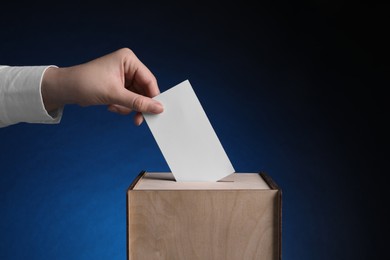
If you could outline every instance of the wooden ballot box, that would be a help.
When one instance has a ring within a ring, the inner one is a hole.
[[[127,194],[127,247],[129,260],[151,260],[155,259],[178,260],[220,260],[281,259],[281,191],[268,175],[261,173],[235,173],[218,182],[176,182],[171,173],[141,172],[128,189]]]

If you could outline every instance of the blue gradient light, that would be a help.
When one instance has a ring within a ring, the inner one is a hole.
[[[0,51],[0,64],[17,65],[33,65],[54,64],[62,67],[78,64],[123,47],[130,47],[157,77],[161,92],[188,78],[237,172],[266,171],[283,190],[283,259],[366,259],[375,255],[374,226],[361,224],[368,222],[375,207],[370,197],[377,193],[363,193],[366,173],[375,174],[376,165],[372,151],[376,148],[371,142],[375,135],[370,127],[374,121],[368,113],[372,107],[362,107],[360,101],[369,99],[371,91],[360,92],[358,88],[373,78],[362,61],[368,54],[359,48],[351,49],[354,43],[340,30],[337,13],[327,14],[328,10],[314,7],[277,9],[268,7],[234,6],[190,6],[146,5],[130,3],[119,5],[84,5],[60,4],[50,11],[33,3],[23,8],[11,3],[0,7],[0,18],[7,22],[1,32]],[[0,129],[0,259],[81,259],[126,259],[126,190],[139,171],[169,171],[168,167],[146,124],[134,127],[131,116],[121,116],[108,112],[104,106],[84,108],[66,105],[61,125],[42,125],[20,124]]]

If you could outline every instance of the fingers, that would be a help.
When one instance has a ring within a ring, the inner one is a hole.
[[[126,107],[114,104],[112,104],[108,106],[108,110],[111,112],[116,113],[123,115],[127,115],[131,113],[132,111],[132,110]],[[134,116],[134,123],[136,126],[140,126],[144,120],[141,112],[136,112]]]
[[[116,88],[116,90],[110,92],[110,96],[108,102],[116,105],[109,105],[109,111],[125,115],[133,111],[137,112],[134,117],[134,123],[139,126],[143,121],[142,113],[148,113],[157,114],[163,112],[163,107],[161,103],[151,98],[159,94],[160,93],[155,76],[151,72],[136,56],[130,49],[125,48],[117,51],[116,53],[121,59],[123,66],[121,72],[122,71],[125,81],[121,88]]]
[[[124,65],[125,81],[132,82],[132,86],[135,91],[146,96],[150,97],[154,97],[160,93],[155,76],[152,73],[138,58],[131,50],[127,49],[127,54],[124,60]]]
[[[131,113],[132,111],[132,110],[126,107],[120,105],[112,104],[108,106],[108,110],[111,112],[117,113],[123,115],[127,115]]]
[[[143,121],[143,117],[141,113],[139,112],[137,112],[134,117],[134,122],[136,126],[140,126],[141,125]]]
[[[127,108],[131,110],[143,113],[147,113],[158,114],[162,112],[163,112],[163,107],[161,103],[148,97],[141,95],[137,94],[124,88],[120,90],[118,94],[115,98],[113,103],[114,103]]]
[[[126,107],[118,105],[112,104],[108,106],[108,110],[111,112],[117,113],[123,115],[127,115],[132,112],[132,110]],[[141,125],[143,121],[143,118],[142,113],[138,112],[136,112],[136,113],[134,116],[134,124],[137,126]]]
[[[162,104],[157,101],[147,97],[136,94],[131,95],[134,96],[132,103],[132,109],[139,112],[144,112],[148,113],[157,114],[163,112],[163,108]]]

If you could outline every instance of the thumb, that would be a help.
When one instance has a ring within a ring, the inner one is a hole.
[[[150,98],[133,92],[126,89],[123,89],[123,90],[120,94],[117,101],[117,104],[130,108],[132,110],[143,113],[147,113],[158,114],[164,111],[163,107],[161,103],[155,100]]]

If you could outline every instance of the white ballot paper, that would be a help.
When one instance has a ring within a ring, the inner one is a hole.
[[[164,112],[156,115],[143,113],[143,115],[169,167],[177,181],[217,181],[235,172],[233,167],[203,109],[189,81],[187,80],[181,83],[153,98],[163,104],[164,108]]]

